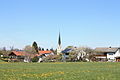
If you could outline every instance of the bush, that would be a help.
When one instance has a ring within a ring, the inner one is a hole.
[[[60,55],[50,55],[46,57],[42,60],[45,62],[57,62],[62,60],[60,59],[62,59]]]
[[[32,57],[32,62],[38,62],[39,58],[37,56],[33,58]]]

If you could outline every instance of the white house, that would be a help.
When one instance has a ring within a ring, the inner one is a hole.
[[[117,62],[120,62],[120,48],[118,48],[114,56]]]
[[[120,48],[118,47],[108,47],[110,48],[103,47],[99,47],[95,49],[97,52],[95,56],[96,58],[97,59],[101,61],[110,61],[108,62],[120,61]]]

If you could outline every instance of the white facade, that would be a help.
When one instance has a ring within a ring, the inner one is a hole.
[[[115,54],[113,53],[107,53],[107,58],[109,62],[114,61],[115,61]]]
[[[116,52],[114,56],[115,57],[120,57],[120,47]]]
[[[117,57],[120,57],[120,49],[118,47],[118,50],[114,53],[107,53],[107,57],[108,61],[115,61]]]
[[[104,56],[97,56],[96,58],[106,59],[106,57]]]
[[[62,49],[61,50],[61,45],[58,45],[57,51],[57,55],[59,55],[61,53]]]

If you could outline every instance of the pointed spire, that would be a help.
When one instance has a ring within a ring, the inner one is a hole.
[[[60,31],[59,34],[58,44],[61,45],[61,40]]]
[[[61,40],[60,31],[59,34],[58,43],[57,54],[58,56],[61,52],[62,50],[61,47],[62,49],[61,44]]]

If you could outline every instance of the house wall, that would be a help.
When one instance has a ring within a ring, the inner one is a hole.
[[[96,56],[96,58],[106,59],[106,56]]]
[[[108,61],[115,61],[117,57],[120,57],[120,49],[119,49],[112,55],[109,54],[111,53],[107,53],[107,57]]]
[[[107,53],[107,59],[110,60],[114,60],[115,58],[115,53]]]
[[[120,49],[118,49],[114,56],[115,57],[120,57]]]

